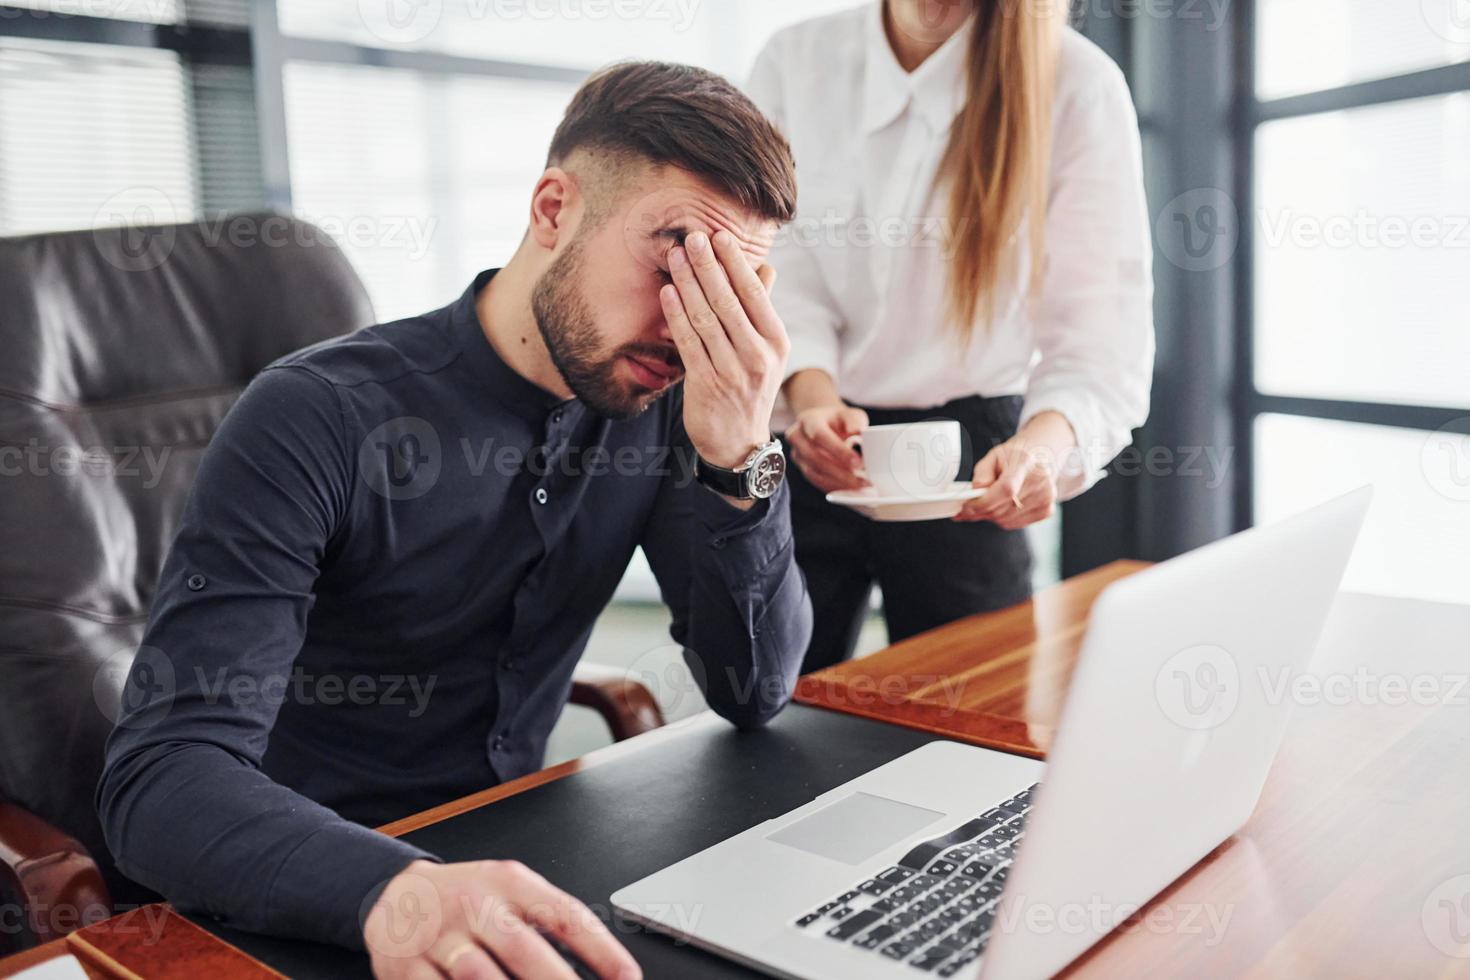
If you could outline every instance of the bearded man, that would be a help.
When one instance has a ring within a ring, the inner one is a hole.
[[[673,614],[672,631],[714,711],[742,729],[764,725],[788,702],[811,629],[810,604],[794,559],[782,455],[769,424],[789,345],[769,298],[768,247],[795,209],[794,167],[786,141],[744,96],[718,76],[686,66],[636,62],[593,75],[570,102],[531,197],[527,233],[507,265],[479,274],[460,299],[433,313],[372,328],[286,356],[256,378],[222,424],[201,464],[127,688],[97,798],[108,844],[121,871],[186,909],[203,911],[241,928],[368,948],[378,976],[570,976],[556,941],[602,976],[638,976],[637,965],[592,912],[515,861],[449,862],[367,829],[537,769],[591,628],[641,546]],[[429,938],[396,933],[392,911],[402,901],[442,909]]]

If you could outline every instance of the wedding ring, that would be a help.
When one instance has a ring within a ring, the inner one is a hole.
[[[468,952],[478,951],[480,947],[477,943],[470,941],[465,941],[454,947],[446,956],[442,967],[447,971],[452,970],[453,965],[458,958]]]

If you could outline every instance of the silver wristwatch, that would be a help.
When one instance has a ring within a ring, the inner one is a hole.
[[[731,469],[714,465],[700,457],[696,458],[695,475],[701,484],[729,497],[742,500],[768,498],[774,494],[785,477],[786,462],[782,445],[779,439],[772,440],[756,447],[739,467]]]

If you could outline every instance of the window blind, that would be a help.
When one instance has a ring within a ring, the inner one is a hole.
[[[0,235],[60,230],[124,223],[182,221],[197,215],[199,204],[191,131],[192,110],[183,67],[174,52],[101,45],[0,38]]]

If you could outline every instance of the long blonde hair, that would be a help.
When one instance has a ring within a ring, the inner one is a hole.
[[[977,0],[967,57],[966,101],[955,119],[938,171],[937,184],[948,187],[948,308],[962,339],[968,341],[981,314],[987,323],[994,313],[996,288],[1020,258],[1015,247],[1024,218],[1031,264],[1029,289],[1034,295],[1042,273],[1052,110],[1059,34],[1067,12],[1065,0]]]

